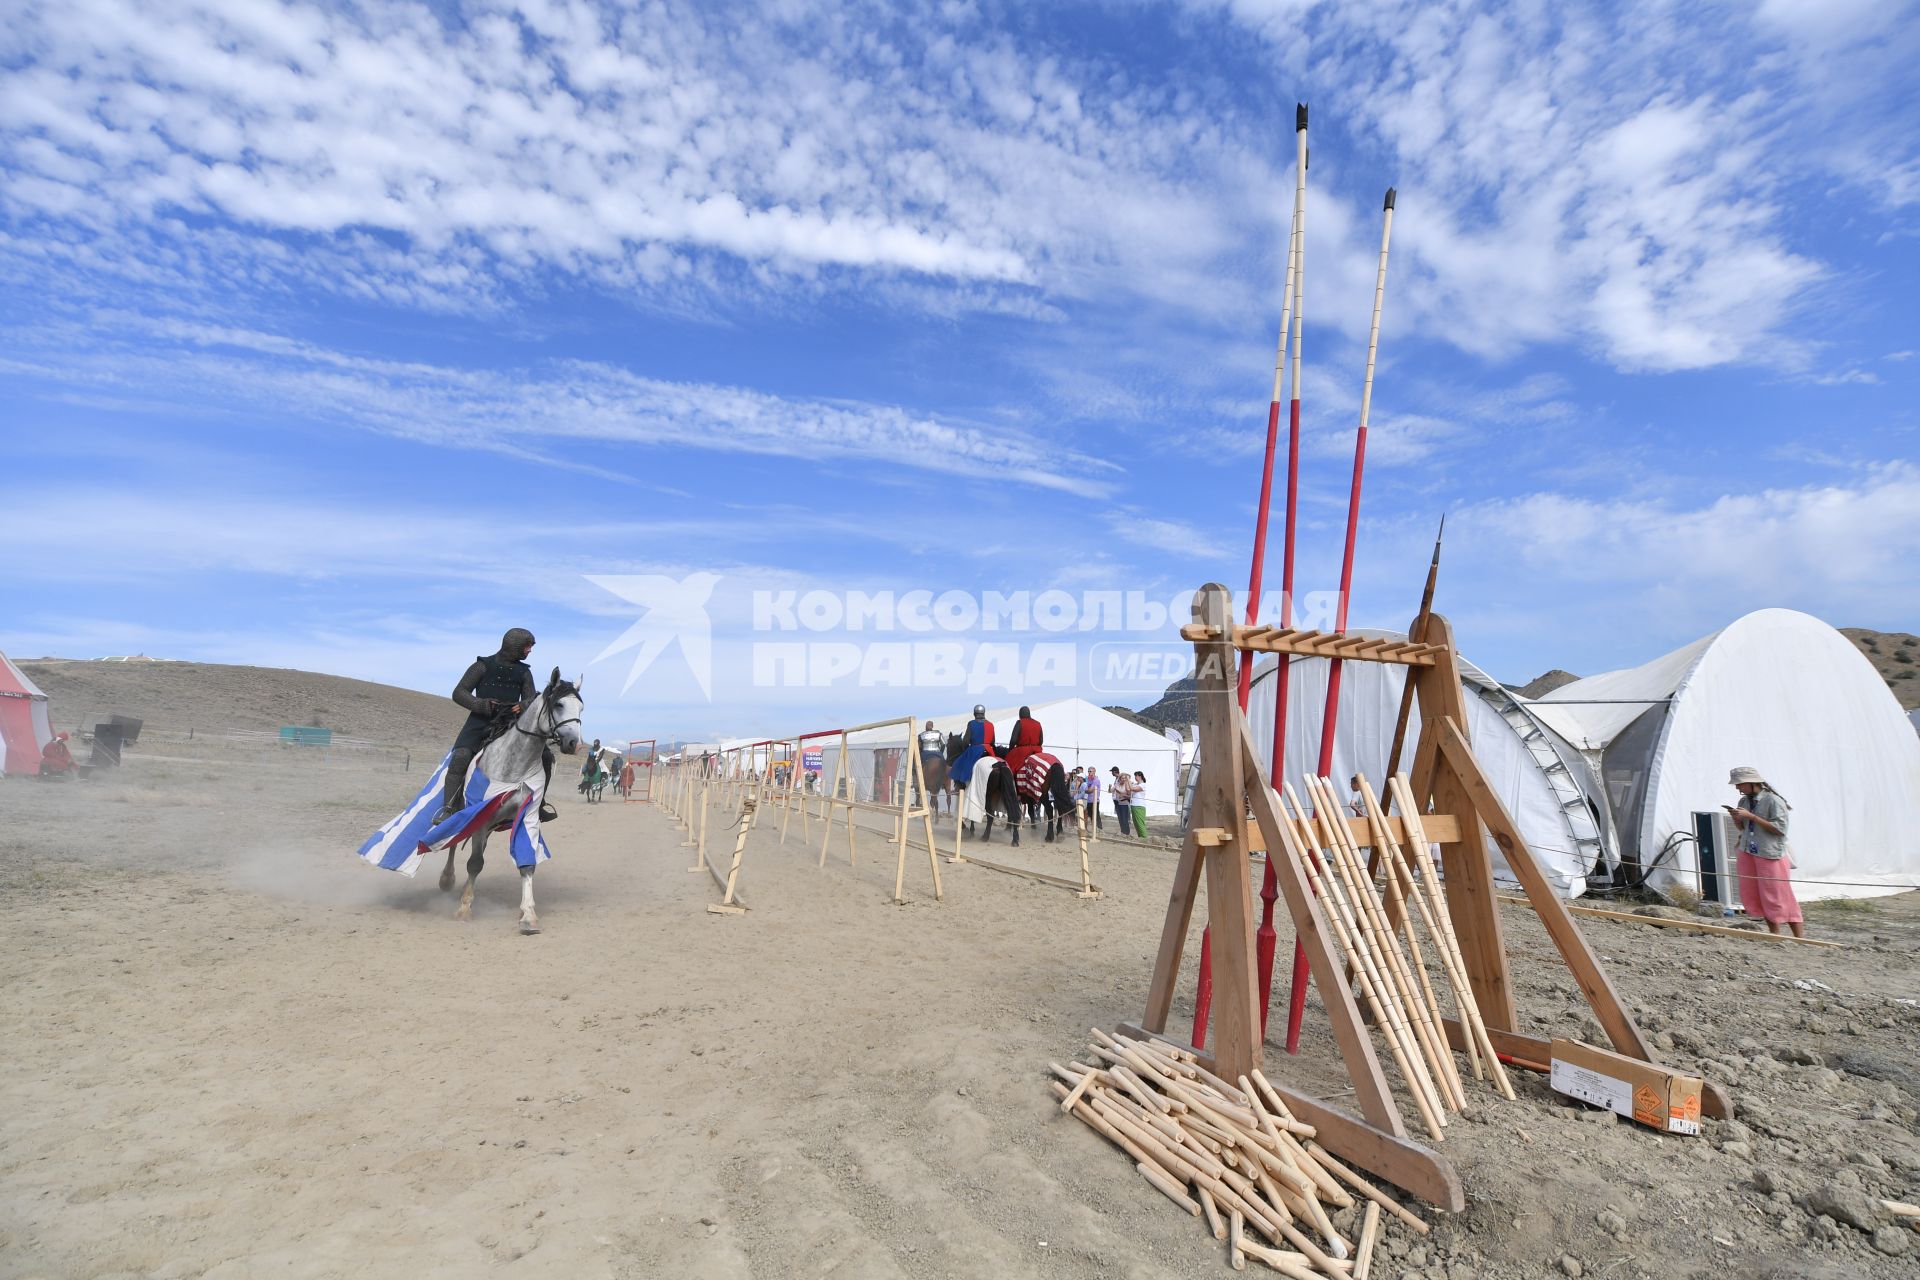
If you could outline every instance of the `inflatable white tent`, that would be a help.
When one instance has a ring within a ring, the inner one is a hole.
[[[1728,866],[1723,831],[1707,878],[1699,855],[1697,814],[1714,814],[1737,797],[1726,780],[1732,766],[1753,765],[1792,806],[1789,829],[1797,894],[1804,899],[1875,896],[1920,884],[1920,741],[1884,680],[1851,642],[1824,622],[1794,610],[1766,609],[1746,615],[1715,634],[1637,668],[1589,677],[1559,688],[1531,704],[1531,711],[1581,752],[1604,782],[1617,828],[1657,888],[1680,883],[1726,903],[1738,902],[1731,885],[1717,883]]]
[[[1467,731],[1484,771],[1562,897],[1579,897],[1597,880],[1604,884],[1618,861],[1618,845],[1596,778],[1580,754],[1534,716],[1528,702],[1463,659],[1462,674],[1469,694]],[[1340,787],[1358,772],[1379,791],[1405,679],[1405,669],[1388,663],[1343,663],[1338,725],[1330,775]],[[1300,777],[1317,770],[1329,667],[1323,658],[1295,658],[1290,662],[1286,775],[1298,790]],[[1265,767],[1272,737],[1277,661],[1269,657],[1257,665],[1248,710],[1249,729]],[[1400,768],[1408,771],[1421,720],[1415,707]],[[1517,883],[1490,841],[1497,879],[1508,886]],[[1351,634],[1404,640],[1399,633],[1354,629]]]

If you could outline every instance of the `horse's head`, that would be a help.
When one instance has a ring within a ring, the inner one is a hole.
[[[957,731],[947,734],[946,755],[947,762],[951,764],[957,760],[965,747],[964,735]]]
[[[583,680],[569,682],[563,679],[559,668],[555,667],[543,692],[548,712],[546,719],[563,753],[571,755],[578,751],[583,739],[581,724],[584,706],[580,691]]]

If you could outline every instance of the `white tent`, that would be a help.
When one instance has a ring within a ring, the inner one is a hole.
[[[1603,881],[1618,861],[1618,846],[1596,778],[1577,752],[1534,716],[1527,701],[1463,659],[1461,672],[1469,694],[1467,731],[1482,768],[1553,883],[1565,898],[1585,894],[1598,869]],[[1405,680],[1405,669],[1389,663],[1343,663],[1336,741],[1329,775],[1341,785],[1358,772],[1379,790]],[[1290,662],[1286,776],[1298,788],[1302,776],[1317,771],[1329,666],[1323,658],[1295,658]],[[1249,727],[1264,768],[1272,737],[1277,661],[1270,658],[1257,665],[1248,710]],[[1408,771],[1421,724],[1417,706],[1413,712],[1400,768]],[[1490,841],[1497,879],[1508,885],[1516,882]],[[1354,629],[1353,634],[1403,640],[1399,633]]]
[[[1744,616],[1723,630],[1640,667],[1590,677],[1559,688],[1532,704],[1532,710],[1581,751],[1604,781],[1616,825],[1643,865],[1653,865],[1650,884],[1718,888],[1721,901],[1738,901],[1725,886],[1704,886],[1695,843],[1695,813],[1714,813],[1736,797],[1726,781],[1732,766],[1752,765],[1793,805],[1789,830],[1797,893],[1803,898],[1874,896],[1920,883],[1920,742],[1885,682],[1853,644],[1826,623],[1790,609],[1766,609]]]
[[[1076,766],[1097,768],[1104,788],[1114,767],[1146,775],[1144,802],[1150,817],[1175,814],[1180,748],[1174,741],[1078,697],[1029,705],[1034,718],[1042,724],[1045,751],[1058,757],[1069,770]],[[901,743],[899,730],[885,730],[855,735],[849,745],[855,750],[891,747]],[[1018,706],[987,709],[999,742],[1004,745],[1018,716]],[[935,728],[943,734],[958,732],[971,718],[970,712],[932,717]],[[830,781],[837,740],[824,738],[826,775]],[[855,778],[866,777],[872,770],[856,767]],[[915,721],[915,734],[924,729],[925,719]],[[1103,789],[1102,804],[1109,803]]]

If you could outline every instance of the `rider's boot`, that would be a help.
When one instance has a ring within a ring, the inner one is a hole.
[[[433,825],[439,824],[460,810],[464,793],[467,770],[473,754],[465,750],[455,750],[449,759],[441,806],[431,821]]]

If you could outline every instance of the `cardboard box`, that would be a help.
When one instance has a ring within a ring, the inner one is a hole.
[[[1551,1044],[1550,1084],[1559,1093],[1602,1107],[1665,1133],[1699,1134],[1703,1079],[1576,1041],[1556,1039]]]

